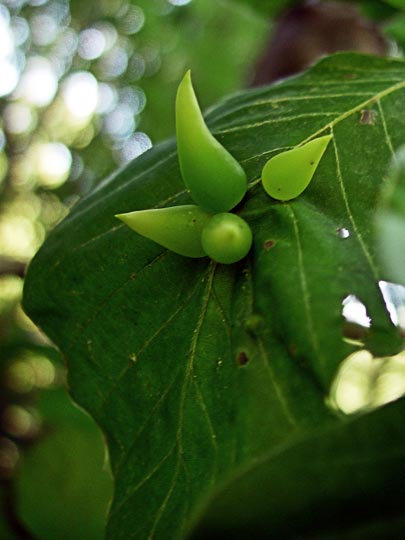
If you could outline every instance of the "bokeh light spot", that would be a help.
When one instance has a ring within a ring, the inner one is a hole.
[[[9,12],[5,6],[0,5],[0,88],[0,96],[6,95],[13,91],[17,84],[19,76],[14,49],[14,37],[9,25],[10,21],[10,17]]]
[[[3,130],[0,129],[0,152],[5,148],[6,142],[6,138]]]
[[[0,437],[0,479],[10,478],[13,474],[15,468],[19,459],[19,453],[17,445],[13,441],[8,438],[4,437]]]
[[[11,103],[7,105],[4,111],[3,116],[6,130],[10,133],[15,134],[21,134],[29,131],[33,123],[33,117],[31,109],[26,105],[22,103]]]
[[[22,295],[23,281],[20,276],[12,275],[5,275],[0,277],[0,313],[4,312],[12,306],[21,299]]]
[[[101,31],[96,28],[88,28],[80,33],[79,39],[78,52],[80,56],[84,59],[89,60],[93,60],[101,56],[106,48],[107,42],[105,36],[102,31]]]
[[[126,71],[128,64],[128,55],[126,51],[123,47],[116,46],[107,53],[100,58],[100,62],[99,67],[103,74],[107,78],[116,78],[122,75]]]
[[[10,26],[13,33],[15,45],[20,46],[24,44],[27,40],[30,34],[30,29],[27,20],[22,17],[16,16],[11,18]]]
[[[173,5],[174,6],[183,6],[188,4],[192,1],[190,0],[169,0],[169,3]]]
[[[46,58],[39,56],[34,56],[28,60],[20,82],[16,91],[16,95],[31,104],[40,107],[48,105],[54,97],[58,86],[58,80],[51,64]]]
[[[136,81],[142,78],[145,72],[146,66],[144,57],[141,54],[135,53],[131,55],[128,67],[128,76],[131,81]]]
[[[19,393],[27,393],[36,388],[48,388],[54,384],[56,377],[56,371],[54,366],[50,360],[44,356],[28,351],[21,357],[11,363],[6,372],[6,382],[8,387],[13,391]]]
[[[116,89],[112,85],[105,83],[99,83],[98,90],[98,100],[96,110],[97,113],[101,114],[105,114],[112,111],[115,107],[117,103],[118,97]]]
[[[131,107],[127,104],[123,103],[119,105],[115,109],[105,117],[104,124],[105,131],[110,135],[114,137],[125,138],[129,136],[133,131],[135,127],[135,121]]]
[[[33,224],[30,219],[20,215],[4,214],[0,219],[0,250],[5,256],[26,259],[34,255],[37,248],[37,235]]]
[[[38,420],[26,409],[17,405],[10,405],[3,411],[2,421],[3,429],[9,434],[16,437],[23,438],[32,437],[38,433],[39,427]]]
[[[108,22],[104,21],[103,22],[99,22],[93,25],[93,28],[97,29],[103,34],[105,41],[105,50],[109,50],[116,44],[118,36],[118,32],[114,25]]]
[[[51,44],[55,39],[59,30],[57,22],[54,18],[44,12],[43,14],[34,15],[31,19],[31,27],[32,39],[35,44],[41,46],[45,46]]]
[[[134,87],[125,87],[120,90],[119,95],[119,101],[128,105],[134,114],[139,114],[144,108],[146,104],[146,97],[144,92],[142,89]]]
[[[49,1],[47,0],[29,0],[28,4],[36,7],[41,6],[47,3]]]
[[[95,112],[98,101],[98,84],[96,78],[90,73],[82,71],[71,74],[65,81],[62,90],[62,94],[66,107],[71,114],[77,118],[82,119],[88,118]]]
[[[124,164],[136,158],[153,146],[150,139],[146,134],[141,132],[138,132],[133,135],[127,140],[125,142],[121,150],[121,162]]]
[[[120,24],[120,30],[125,34],[131,35],[136,33],[140,31],[144,25],[145,21],[145,16],[144,12],[141,7],[134,5],[129,6],[122,18]]]
[[[51,188],[55,188],[62,184],[67,178],[70,170],[72,159],[69,149],[65,145],[55,142],[39,145],[37,152],[37,168],[41,185]]]

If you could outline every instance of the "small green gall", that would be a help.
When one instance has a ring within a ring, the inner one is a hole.
[[[273,198],[281,201],[285,201],[293,199],[297,197],[307,188],[324,153],[332,137],[330,134],[313,140],[303,145],[281,153],[270,159],[265,165],[262,172],[262,179],[263,187],[267,194]]]
[[[192,84],[189,70],[185,75],[178,88],[176,100],[176,129],[178,154],[181,172],[185,184],[195,202],[211,212],[225,212],[235,207],[243,198],[247,190],[247,179],[246,174],[241,166],[237,161],[212,135],[205,123]]]
[[[212,259],[217,262],[225,264],[231,264],[239,261],[247,255],[252,245],[252,232],[247,222],[237,215],[229,213],[220,213],[213,216],[204,227],[202,231],[202,246],[207,255]]]
[[[207,256],[202,247],[201,238],[203,228],[208,222],[213,215],[197,205],[184,205],[158,209],[152,209],[120,214],[114,216],[122,221],[129,227],[141,235],[180,255],[196,258]]]

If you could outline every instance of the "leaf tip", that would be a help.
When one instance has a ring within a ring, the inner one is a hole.
[[[192,87],[191,70],[192,69],[188,69],[185,73],[179,85],[179,89],[184,87],[184,86],[193,88]]]
[[[125,213],[115,214],[114,217],[121,221],[128,226],[133,228],[134,222],[135,221],[134,214],[138,213],[136,212],[131,212],[129,213]]]

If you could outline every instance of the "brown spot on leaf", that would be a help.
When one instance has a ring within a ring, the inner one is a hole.
[[[358,75],[354,73],[345,73],[344,75],[343,73],[343,78],[350,79],[354,79],[358,77]]]
[[[244,351],[240,351],[237,356],[236,361],[238,365],[238,366],[242,366],[246,365],[249,361],[249,359],[247,355]]]
[[[376,123],[377,116],[377,112],[373,110],[367,109],[362,109],[360,115],[361,113],[360,120],[360,124],[365,125],[370,125],[374,126]]]
[[[269,250],[275,246],[276,242],[274,240],[268,239],[270,240],[266,240],[263,245],[264,250],[268,251]]]

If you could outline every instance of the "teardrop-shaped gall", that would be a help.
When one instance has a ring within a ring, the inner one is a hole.
[[[210,211],[217,212],[225,212],[236,206],[243,198],[247,189],[247,179],[246,174],[241,166],[237,161],[212,135],[205,123],[192,85],[190,70],[185,75],[178,88],[176,100],[176,129],[178,154],[181,172],[185,184],[195,202]]]
[[[252,232],[247,222],[237,215],[230,213],[220,213],[213,216],[204,227],[202,233],[202,246],[208,256],[217,262],[225,264],[232,264],[244,258],[248,253],[252,244]]]
[[[158,209],[152,209],[120,214],[115,216],[136,232],[141,235],[180,255],[196,258],[207,256],[202,247],[201,240],[202,229],[213,215],[197,205],[184,205]]]
[[[278,154],[269,160],[265,165],[262,172],[262,179],[263,187],[267,194],[273,198],[278,200],[285,201],[296,198],[307,188],[324,153],[332,137],[330,134],[313,140],[299,147]]]

